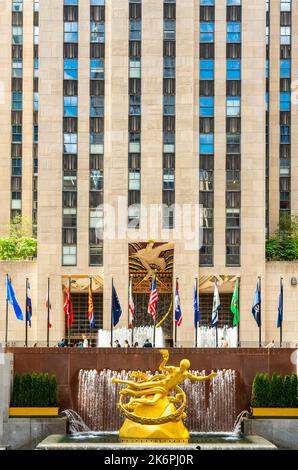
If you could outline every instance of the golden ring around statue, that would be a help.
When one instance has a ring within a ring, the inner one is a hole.
[[[125,396],[120,394],[120,400],[118,406],[126,418],[130,420],[139,424],[146,425],[158,425],[167,423],[180,421],[181,419],[185,419],[186,416],[184,411],[186,406],[186,396],[183,390],[177,385],[174,390],[176,392],[176,396],[182,397],[178,400],[182,404],[177,408],[175,412],[167,416],[156,418],[149,418],[138,416],[132,412],[128,411],[125,406],[130,404],[128,403],[124,403]]]

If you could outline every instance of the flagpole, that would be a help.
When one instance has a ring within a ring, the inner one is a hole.
[[[92,276],[90,276],[89,281],[90,290],[92,299],[92,304],[93,302],[92,289],[93,285],[93,281]],[[89,320],[89,330],[90,342],[89,346],[91,347],[92,343],[92,332],[91,323]],[[94,304],[93,307],[93,314],[95,317],[94,310]],[[87,306],[89,307],[89,305]],[[89,308],[87,309],[89,310]]]
[[[195,348],[197,348],[198,340],[198,322],[196,317],[195,319],[196,324],[195,329]],[[198,277],[196,277],[195,280],[196,293],[197,297],[197,302],[199,306],[198,288]],[[195,315],[197,315],[197,312],[194,312]]]
[[[68,314],[68,347],[71,347],[70,339],[71,333],[70,328],[71,330],[70,317],[70,311],[71,293],[71,277],[69,277],[69,285],[68,283],[69,297]]]
[[[177,324],[175,316],[175,301],[174,303],[174,345],[177,349]],[[175,300],[175,296],[177,287],[179,281],[179,277],[176,277],[176,281],[174,289],[174,298]],[[178,294],[179,296],[179,291]]]
[[[282,348],[283,338],[283,316],[280,323],[280,348]],[[282,315],[283,313],[283,306],[284,301],[283,294],[283,277],[281,277],[280,280],[280,291],[282,294],[282,306],[281,304],[282,311]]]
[[[157,311],[156,312],[154,318],[153,335],[153,348],[155,348],[156,336],[156,319]],[[155,270],[155,276],[156,290],[157,288],[157,270]],[[157,305],[156,304],[156,309],[157,309]]]
[[[50,312],[50,277],[48,277],[47,299],[48,300],[47,304],[47,346],[49,349],[49,334]]]
[[[28,278],[26,278],[26,286],[25,309],[25,346],[27,349],[28,345],[28,319],[27,304],[28,286]]]
[[[134,317],[131,316],[131,330],[132,328],[131,335],[131,345],[133,348],[134,344]],[[129,298],[128,302],[130,303],[130,285],[131,287],[131,294],[133,298],[133,275],[130,275],[129,289],[128,300]],[[129,324],[130,312],[130,305],[128,305],[128,322]]]
[[[8,344],[8,314],[9,304],[8,299],[7,292],[6,293],[6,317],[5,334],[5,345],[7,348]],[[7,291],[8,273],[6,276],[6,291]]]
[[[262,333],[261,329],[262,325],[262,280],[260,275],[258,278],[259,282],[260,300],[259,318],[259,348],[263,347],[262,346]]]
[[[217,315],[216,330],[216,348],[218,348],[218,317],[219,313],[217,310]],[[217,288],[218,288],[217,283],[217,279],[215,282]]]
[[[237,277],[238,281],[238,317],[237,334],[237,347],[239,348],[241,343],[240,342],[240,301],[241,283],[241,277],[239,276]]]
[[[112,278],[112,287],[111,304],[111,349],[113,346],[113,289],[114,285],[113,276]]]

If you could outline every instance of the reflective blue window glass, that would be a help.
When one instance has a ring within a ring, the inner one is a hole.
[[[92,59],[90,62],[90,78],[93,80],[97,80],[104,79],[104,60],[102,59]]]
[[[64,117],[77,117],[78,115],[78,97],[76,96],[71,96],[73,97],[66,96],[68,97],[64,97]]]
[[[214,60],[209,60],[203,59],[201,60],[200,61],[200,79],[203,80],[214,80]]]
[[[200,116],[203,117],[213,117],[214,115],[214,97],[200,97]]]
[[[280,95],[280,110],[283,111],[290,111],[291,107],[291,93],[289,92],[281,92]]]
[[[289,126],[281,126],[280,131],[280,143],[283,144],[290,144],[291,131]]]
[[[210,22],[206,23],[200,23],[200,42],[205,43],[213,43],[214,41],[214,24],[213,22]]]
[[[231,23],[227,23],[227,42],[230,43],[240,43],[241,41],[241,23],[233,22]]]
[[[200,134],[200,154],[213,154],[214,152],[214,135],[212,134]]]
[[[239,60],[228,59],[227,62],[227,80],[240,80],[241,78],[241,61]]]
[[[291,76],[291,60],[289,59],[285,59],[280,61],[280,78],[290,78]]]

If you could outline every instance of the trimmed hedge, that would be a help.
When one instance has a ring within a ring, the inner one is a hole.
[[[289,408],[298,408],[298,389],[297,374],[282,376],[277,374],[273,374],[270,380],[268,374],[259,373],[255,377],[252,386],[251,406],[254,408],[280,408],[284,407]]]
[[[40,374],[33,372],[35,373],[16,374],[14,378],[11,405],[13,407],[55,407],[59,405],[58,389],[57,380],[55,375],[50,376],[46,373],[44,374]]]

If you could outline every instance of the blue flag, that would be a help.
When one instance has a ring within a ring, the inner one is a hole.
[[[197,286],[195,283],[194,290],[194,324],[196,329],[198,324],[198,323],[200,320],[200,311],[198,301]]]
[[[8,302],[12,305],[16,316],[18,320],[24,320],[23,314],[21,309],[15,296],[15,294],[11,284],[11,282],[8,276],[6,278],[6,298]]]
[[[278,313],[277,328],[281,328],[283,320],[283,284],[281,283],[280,293],[279,300]]]
[[[30,284],[28,281],[27,287],[26,304],[26,320],[30,328],[31,328],[32,306],[31,296],[30,292],[31,288],[30,289]]]
[[[260,285],[258,280],[257,284],[254,299],[252,309],[252,313],[259,327],[261,326],[261,314],[260,316],[261,308],[261,298]]]
[[[175,298],[175,321],[178,327],[181,325],[182,321],[182,314],[180,298],[179,289],[179,284],[177,279],[176,283]]]
[[[121,306],[119,301],[117,293],[115,288],[113,284],[112,293],[112,310],[113,326],[115,327],[119,322],[122,312]]]

